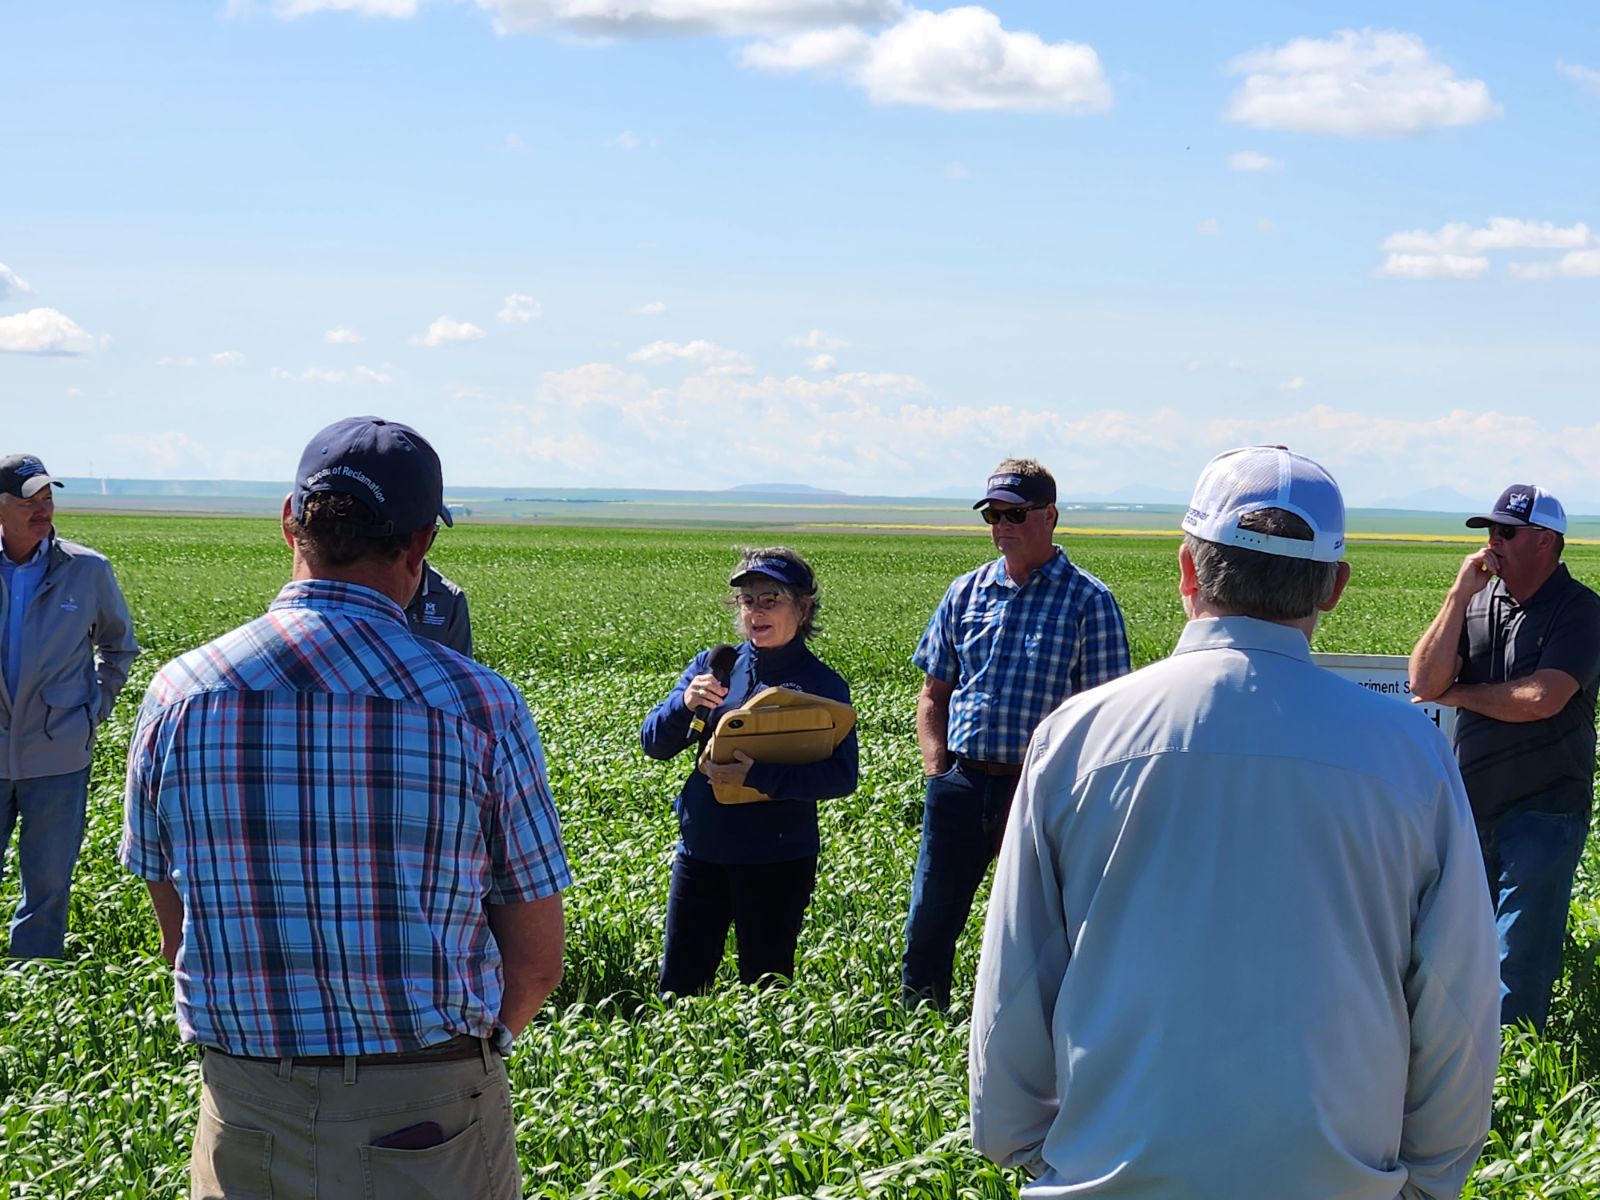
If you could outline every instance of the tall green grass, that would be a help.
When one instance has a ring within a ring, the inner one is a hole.
[[[912,718],[919,677],[907,659],[925,620],[951,578],[989,556],[987,538],[466,527],[443,534],[435,560],[470,591],[479,656],[521,685],[540,722],[573,866],[566,978],[511,1060],[522,1160],[530,1192],[554,1197],[998,1197],[1014,1194],[1017,1180],[976,1156],[966,1139],[966,1023],[979,934],[976,916],[960,948],[957,995],[948,1018],[897,1005],[898,955],[922,792]],[[89,829],[73,902],[67,961],[0,973],[0,1177],[10,1197],[183,1195],[198,1086],[195,1055],[177,1042],[170,987],[142,885],[115,866],[123,756],[139,693],[165,659],[260,613],[288,573],[287,553],[269,521],[62,516],[63,532],[105,551],[117,566],[146,652],[96,751]],[[735,545],[753,538],[794,542],[814,561],[824,589],[820,654],[851,681],[861,718],[862,788],[849,800],[825,805],[822,874],[803,938],[795,987],[762,995],[739,987],[729,971],[712,995],[664,1007],[652,995],[675,827],[669,807],[687,763],[655,764],[637,751],[637,724],[695,651],[730,636],[723,585]],[[1591,844],[1580,876],[1567,963],[1547,1040],[1513,1039],[1505,1047],[1492,1137],[1468,1192],[1475,1197],[1600,1196],[1600,1106],[1591,1083],[1600,1071],[1600,856]],[[1404,653],[1431,616],[1462,552],[1460,547],[1356,546],[1352,590],[1318,635],[1319,650]],[[1181,629],[1172,542],[1105,538],[1073,543],[1072,556],[1112,584],[1125,611],[1140,664],[1167,653]],[[1580,577],[1600,584],[1600,551],[1568,552]],[[0,887],[4,912],[16,901],[13,878]]]

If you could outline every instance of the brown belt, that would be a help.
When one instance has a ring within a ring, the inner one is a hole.
[[[422,1050],[352,1055],[292,1055],[264,1057],[239,1054],[230,1054],[215,1047],[205,1047],[210,1051],[245,1061],[277,1063],[289,1057],[295,1065],[344,1068],[352,1058],[357,1067],[418,1065],[463,1060],[482,1056],[482,1039],[468,1035],[458,1035],[448,1041]]]
[[[961,767],[992,776],[1014,778],[1022,773],[1023,765],[1019,763],[1005,763],[980,760],[963,756],[956,756]]]

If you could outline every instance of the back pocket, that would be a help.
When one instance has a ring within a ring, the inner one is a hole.
[[[267,1132],[228,1125],[210,1112],[206,1104],[202,1102],[191,1162],[191,1200],[271,1200],[272,1194],[270,1174],[272,1135]]]
[[[360,1148],[366,1200],[497,1200],[490,1174],[488,1148],[481,1122],[474,1121],[458,1134],[435,1146],[419,1150],[400,1149],[367,1145]]]

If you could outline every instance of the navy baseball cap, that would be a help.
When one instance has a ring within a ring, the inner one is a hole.
[[[981,508],[993,501],[998,501],[1016,504],[1041,506],[1056,503],[1056,491],[1053,479],[1040,475],[1025,475],[1014,472],[1000,471],[988,477],[986,495],[973,505],[974,509]]]
[[[442,466],[430,443],[409,426],[371,416],[346,418],[320,431],[304,449],[296,478],[291,508],[296,519],[303,521],[307,496],[323,492],[341,492],[359,500],[374,511],[379,522],[361,531],[363,536],[378,537],[412,533],[441,520],[446,526],[454,524],[443,502]]]
[[[1493,524],[1516,526],[1538,526],[1564,535],[1568,526],[1563,506],[1555,497],[1543,489],[1533,485],[1514,484],[1501,493],[1491,513],[1471,517],[1464,522],[1468,528],[1485,528]]]
[[[48,486],[64,487],[60,481],[49,474],[40,460],[35,456],[23,454],[13,454],[0,459],[0,492],[11,494],[23,499],[29,499]]]
[[[753,575],[764,576],[794,588],[803,593],[809,594],[815,591],[815,580],[812,572],[804,563],[782,556],[763,556],[742,564],[729,579],[729,585],[734,586]]]

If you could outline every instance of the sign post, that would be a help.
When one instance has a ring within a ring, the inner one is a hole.
[[[1412,704],[1408,672],[1408,657],[1400,655],[1385,655],[1313,653],[1311,657],[1318,665],[1368,689],[1394,698],[1398,703]],[[1431,702],[1416,704],[1443,732],[1453,743],[1456,715],[1456,709]]]

